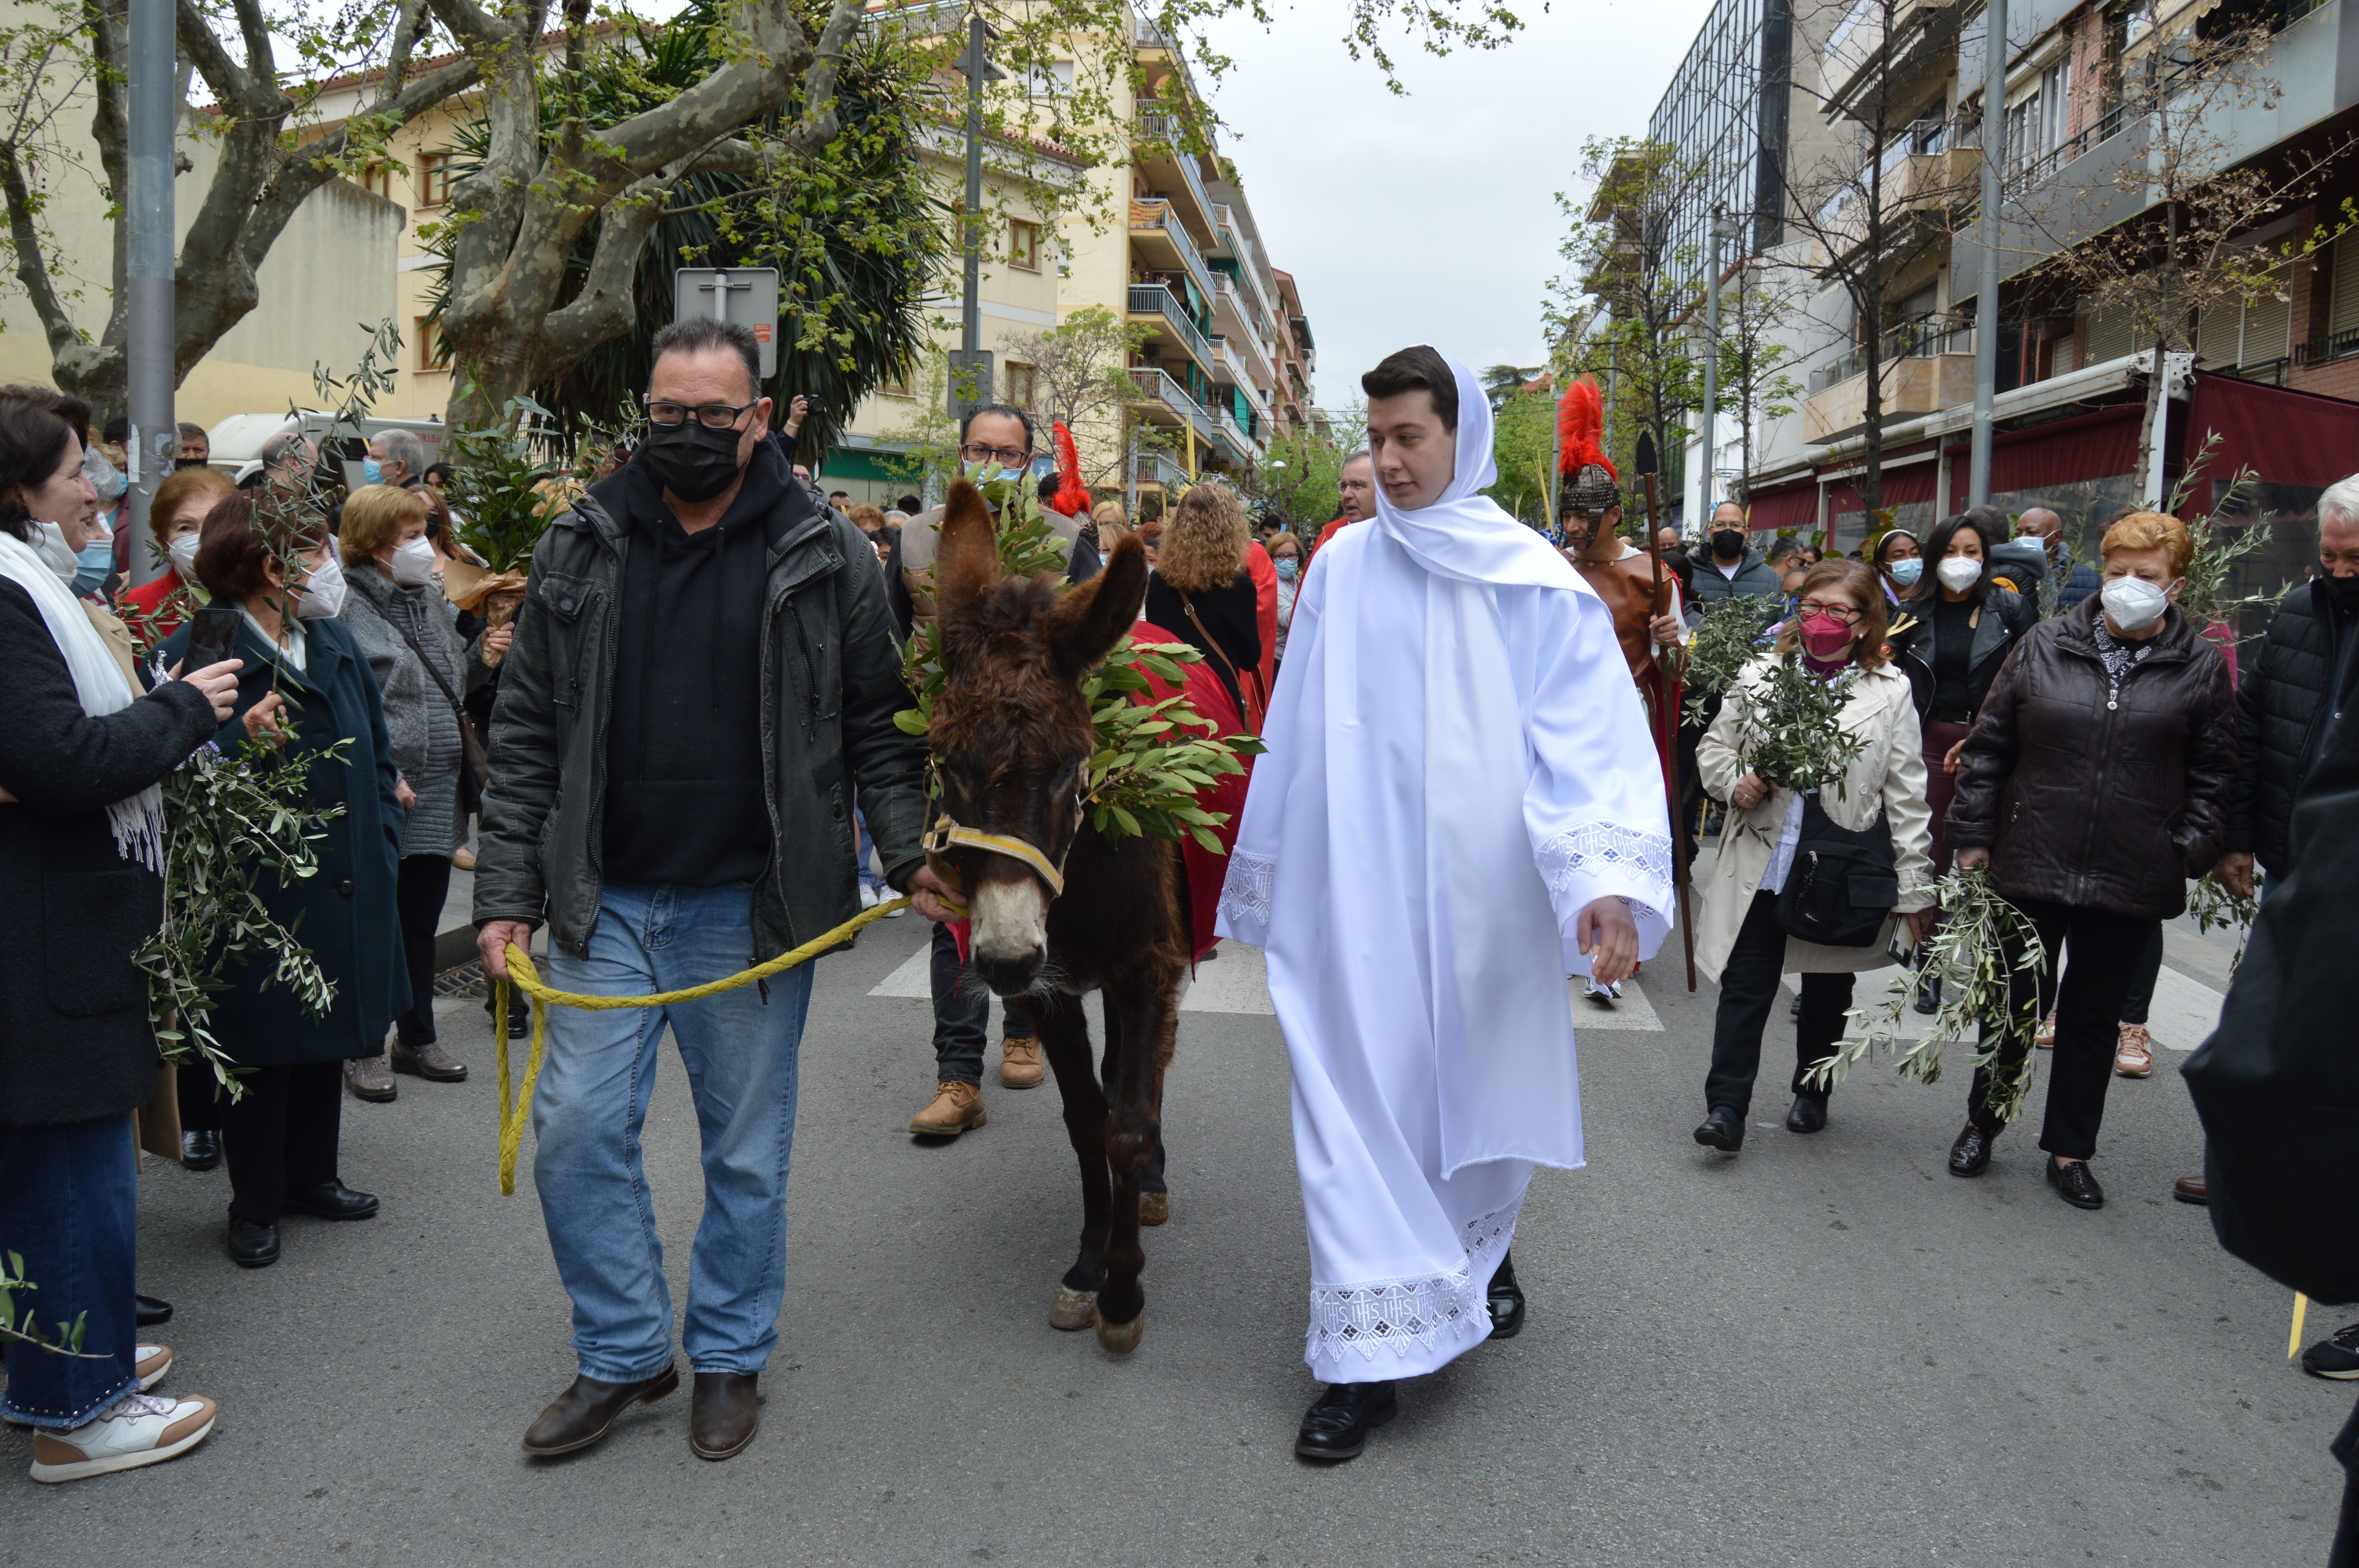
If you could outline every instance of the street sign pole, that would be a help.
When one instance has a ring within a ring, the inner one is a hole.
[[[128,488],[123,522],[129,528],[128,580],[134,587],[152,580],[163,572],[149,524],[149,507],[156,487],[171,469],[179,449],[175,413],[174,143],[177,118],[175,7],[171,0],[130,0],[128,41],[128,173],[125,211],[125,347]]]
[[[1973,413],[1971,441],[1969,505],[1981,506],[1989,502],[1994,433],[1993,427],[1999,323],[2000,244],[2003,168],[2006,156],[2006,0],[1987,0],[1985,10],[1985,49],[1980,181],[1982,212],[1977,225],[1981,245],[1977,289]]]

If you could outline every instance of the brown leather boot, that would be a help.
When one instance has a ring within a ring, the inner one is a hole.
[[[979,1086],[953,1080],[940,1083],[932,1102],[913,1119],[908,1129],[914,1136],[953,1137],[966,1130],[984,1126],[986,1118]]]
[[[999,1076],[1004,1086],[1015,1089],[1025,1089],[1039,1086],[1044,1081],[1046,1072],[1038,1040],[1035,1038],[1014,1037],[1003,1040],[1003,1058]]]
[[[379,1054],[344,1061],[343,1069],[347,1084],[355,1097],[365,1101],[388,1102],[397,1098],[397,1090],[385,1054]]]
[[[429,1042],[413,1048],[396,1040],[389,1048],[390,1065],[394,1072],[410,1074],[433,1082],[463,1082],[469,1075],[466,1065],[455,1060],[436,1042]]]
[[[751,1443],[758,1425],[758,1400],[756,1387],[758,1374],[696,1372],[693,1382],[690,1441],[692,1453],[703,1459],[720,1461],[733,1456]]]
[[[615,1384],[582,1376],[542,1412],[522,1441],[527,1454],[544,1458],[571,1453],[596,1444],[605,1437],[621,1412],[633,1403],[648,1404],[675,1391],[679,1384],[676,1367],[668,1367],[654,1378]]]

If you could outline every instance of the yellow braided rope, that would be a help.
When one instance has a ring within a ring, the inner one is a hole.
[[[533,1010],[531,1038],[521,1092],[511,1104],[511,1074],[508,1033],[509,982],[495,982],[495,1031],[498,1052],[501,1121],[499,1143],[500,1191],[513,1196],[522,1136],[543,1060],[547,1008],[553,1006],[598,1011],[667,1006],[692,1001],[752,984],[801,965],[844,942],[873,921],[909,906],[910,900],[905,897],[879,903],[825,934],[765,963],[726,978],[683,989],[642,996],[614,997],[558,991],[541,980],[528,955],[513,942],[506,949],[512,982],[538,1003]]]

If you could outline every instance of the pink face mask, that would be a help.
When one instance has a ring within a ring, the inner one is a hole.
[[[1832,659],[1845,653],[1854,634],[1854,629],[1833,617],[1821,613],[1809,616],[1801,622],[1799,631],[1801,643],[1808,654],[1821,660]]]

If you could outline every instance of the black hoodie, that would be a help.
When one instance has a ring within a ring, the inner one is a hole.
[[[716,887],[756,881],[769,862],[771,830],[764,793],[759,681],[761,625],[772,523],[810,514],[813,504],[772,445],[757,446],[742,488],[718,524],[691,535],[681,529],[646,464],[635,460],[591,492],[611,514],[628,525],[608,741],[608,786],[603,816],[603,871],[610,883]]]

